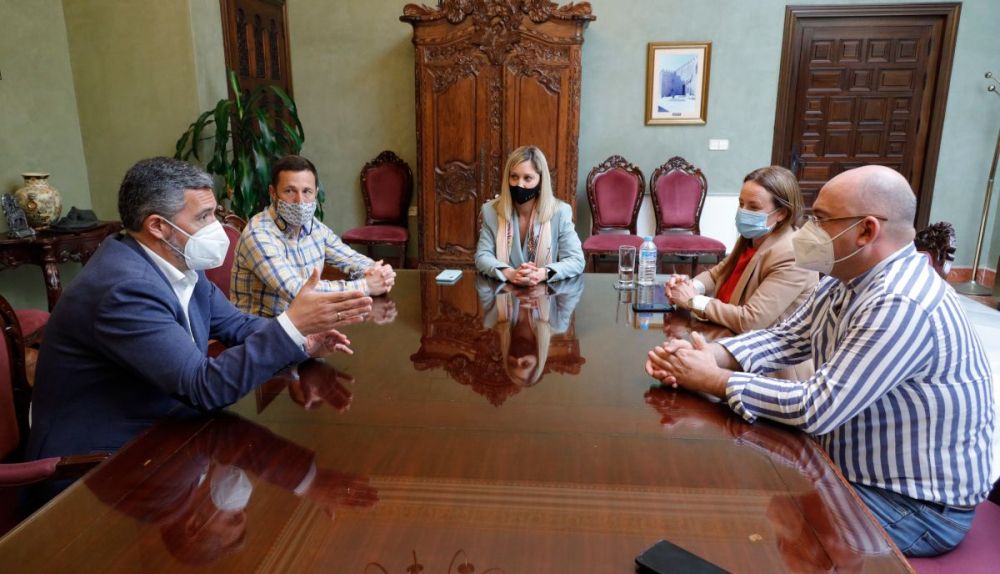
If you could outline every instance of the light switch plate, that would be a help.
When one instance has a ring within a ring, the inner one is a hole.
[[[709,139],[709,150],[714,151],[725,151],[729,149],[729,139]]]

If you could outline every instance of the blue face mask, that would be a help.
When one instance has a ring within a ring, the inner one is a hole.
[[[753,239],[761,237],[769,233],[773,229],[766,223],[770,214],[774,213],[777,209],[767,213],[761,212],[750,211],[740,208],[737,212],[735,221],[737,229],[741,236],[747,239]]]

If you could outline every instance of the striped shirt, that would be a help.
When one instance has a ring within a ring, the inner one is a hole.
[[[316,289],[323,292],[359,290],[367,294],[369,289],[362,273],[375,262],[350,248],[329,228],[314,218],[311,226],[301,228],[297,236],[275,215],[273,206],[251,218],[243,231],[236,249],[231,284],[231,298],[236,307],[246,313],[266,317],[278,316],[284,311],[315,269],[322,269],[324,263],[330,263],[348,275],[349,281],[320,281]]]
[[[823,279],[811,297],[793,315],[771,329],[753,332],[720,341],[747,372],[734,373],[727,383],[727,400],[732,409],[750,422],[760,415],[806,431],[818,440],[849,481],[893,491],[916,499],[957,506],[973,505],[984,499],[991,486],[992,439],[995,424],[990,367],[983,349],[953,289],[941,279],[910,244],[847,284],[829,276]],[[760,376],[811,357],[818,369],[807,381],[786,381]]]

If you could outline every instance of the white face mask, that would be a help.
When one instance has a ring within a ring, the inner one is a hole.
[[[189,238],[182,252],[169,242],[164,242],[169,246],[179,255],[182,256],[188,269],[195,271],[217,268],[224,262],[230,243],[228,236],[220,223],[216,221],[200,229],[193,235],[189,234],[170,221],[164,218],[167,223]]]
[[[795,262],[797,266],[824,274],[829,275],[835,264],[843,261],[857,254],[864,246],[860,247],[849,255],[836,260],[832,242],[843,234],[863,221],[863,217],[831,238],[828,233],[813,222],[809,221],[793,235],[792,239]]]
[[[253,490],[253,486],[243,470],[232,466],[224,466],[213,471],[210,486],[210,496],[214,505],[220,510],[227,511],[240,511],[246,508]]]

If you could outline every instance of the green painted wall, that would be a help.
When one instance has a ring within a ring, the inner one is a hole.
[[[672,155],[683,155],[706,171],[712,194],[737,194],[744,173],[770,162],[785,7],[785,0],[702,0],[590,0],[597,19],[585,33],[578,203],[578,230],[587,233],[590,216],[583,187],[588,170],[611,154],[623,154],[648,173]],[[318,163],[329,191],[327,223],[339,231],[360,223],[364,214],[357,181],[359,168],[383,148],[393,149],[414,166],[416,158],[411,27],[398,21],[403,2],[383,0],[358,3],[297,0],[289,4],[295,94],[308,132],[304,152]],[[986,176],[1000,114],[1000,102],[987,102],[982,75],[1000,50],[1000,4],[992,0],[966,0],[963,4],[931,218],[954,222],[959,234],[958,265],[971,265]],[[648,41],[712,40],[708,122],[705,126],[645,126],[643,112]],[[730,151],[708,152],[709,138],[730,139]],[[796,4],[835,4],[844,2],[799,0]],[[731,219],[731,213],[703,215]],[[995,242],[1000,252],[1000,230]]]
[[[50,181],[63,195],[63,214],[72,206],[90,208],[90,189],[77,111],[62,4],[59,0],[0,0],[0,132],[0,193],[11,193],[23,184],[21,173],[31,171],[50,172]],[[25,266],[0,272],[0,293],[18,307],[44,307],[46,303],[43,280],[38,266]],[[78,265],[63,265],[64,277],[71,277]],[[6,235],[6,219],[0,216],[0,234]]]
[[[398,21],[404,2],[385,0],[358,2],[328,2],[320,0],[296,0],[288,4],[294,94],[306,132],[306,139],[302,153],[316,162],[327,193],[325,222],[339,232],[364,223],[365,212],[360,190],[360,169],[384,149],[393,150],[416,170],[415,99],[411,26]],[[411,217],[411,236],[416,238],[416,228]],[[411,241],[411,254],[416,254],[416,241]]]
[[[219,0],[190,0],[190,17],[194,50],[194,62],[197,80],[198,100],[198,110],[203,111],[214,107],[218,100],[227,97],[226,74],[223,37],[221,25],[221,10]],[[188,124],[196,118],[188,119]]]
[[[199,95],[189,2],[150,2],[143,0],[89,0],[85,2],[64,0],[65,19],[82,132],[94,207],[101,218],[117,218],[117,189],[126,170],[139,159],[156,155],[172,155],[176,139],[199,112]]]

